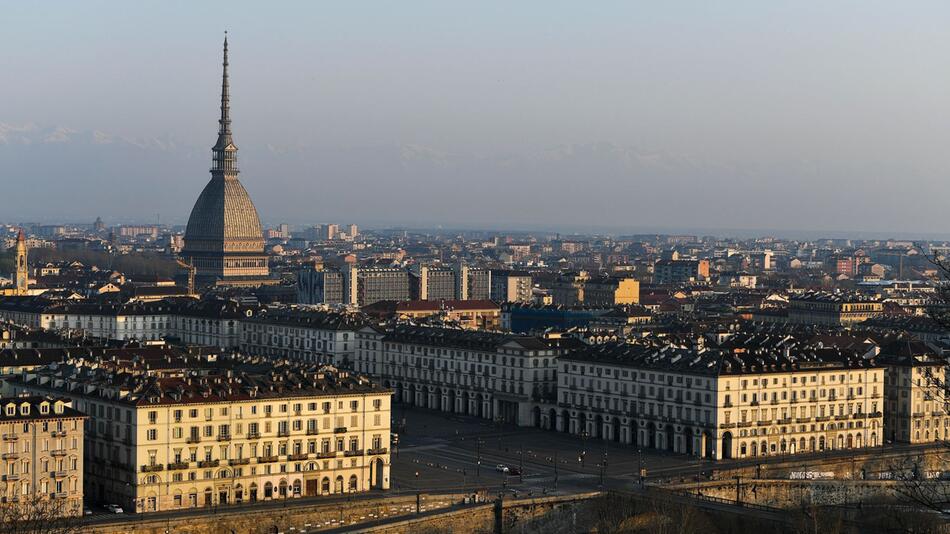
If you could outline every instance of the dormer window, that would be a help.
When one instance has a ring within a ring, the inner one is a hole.
[[[25,416],[30,414],[30,405],[28,404],[22,404],[20,408],[20,414]]]
[[[6,406],[6,408],[5,412],[7,416],[14,416],[16,413],[16,409],[15,405],[11,404],[10,404]]]
[[[49,412],[49,405],[46,403],[42,403],[40,406],[40,413],[43,414],[48,414]]]

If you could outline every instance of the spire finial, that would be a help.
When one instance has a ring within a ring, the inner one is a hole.
[[[228,69],[229,65],[228,54],[228,33],[226,29],[223,47],[222,82],[218,140],[213,149],[214,154],[212,171],[221,171],[228,175],[235,175],[238,171],[236,161],[236,148],[233,143],[231,130],[230,109],[229,78]]]

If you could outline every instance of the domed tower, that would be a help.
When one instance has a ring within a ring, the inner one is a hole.
[[[213,148],[213,161],[210,180],[197,199],[187,224],[181,258],[194,268],[195,276],[199,284],[236,285],[261,285],[268,278],[268,265],[261,225],[257,211],[247,192],[238,179],[237,150],[232,138],[229,103],[228,44],[225,36],[223,58],[223,74],[218,138]]]

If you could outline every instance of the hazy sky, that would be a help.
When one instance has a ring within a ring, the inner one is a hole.
[[[611,227],[630,232],[652,228],[742,228],[945,233],[950,184],[950,3],[945,1],[671,2],[438,1],[263,3],[237,2],[3,2],[0,26],[0,220],[155,220],[183,223],[206,180],[216,128],[222,32],[230,30],[234,131],[244,183],[267,224],[338,221],[368,224],[438,224],[457,227]]]

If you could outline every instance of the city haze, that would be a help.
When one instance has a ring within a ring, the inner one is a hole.
[[[266,224],[343,220],[366,224],[464,227],[607,228],[630,232],[656,228],[796,229],[820,233],[856,230],[886,235],[942,234],[950,168],[944,147],[950,133],[950,40],[944,30],[950,7],[944,3],[841,2],[776,5],[742,2],[639,6],[632,3],[483,3],[473,8],[436,2],[341,5],[300,3],[264,10],[250,4],[156,4],[146,8],[107,3],[5,6],[0,28],[6,53],[0,58],[7,81],[0,91],[0,181],[6,220],[92,221],[97,215],[116,220],[183,223],[207,179],[218,116],[221,38],[230,30],[233,129],[244,183]]]

